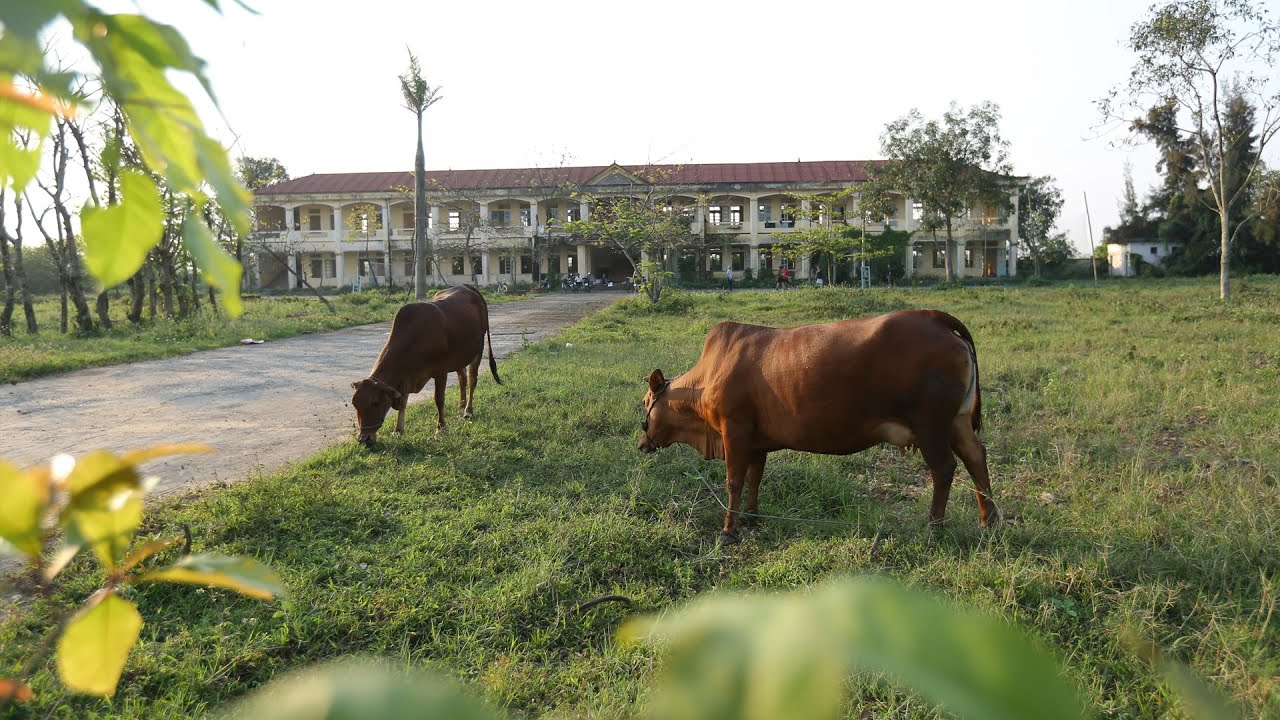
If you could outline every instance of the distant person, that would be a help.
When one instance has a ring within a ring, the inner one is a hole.
[[[732,291],[733,287],[734,275],[732,267],[726,268],[726,282],[728,291]]]
[[[820,268],[815,271],[814,280],[816,286],[820,288],[824,286],[824,276],[822,271]]]
[[[776,280],[775,289],[779,290],[783,289],[784,279],[784,268],[780,267],[776,275]]]
[[[791,278],[791,268],[783,266],[782,271],[782,285],[784,290],[789,289],[789,286]]]

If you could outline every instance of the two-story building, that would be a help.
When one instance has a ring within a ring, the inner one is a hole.
[[[873,160],[649,166],[599,166],[427,172],[427,226],[437,264],[430,274],[451,283],[532,282],[537,275],[587,274],[618,279],[634,271],[620,252],[562,232],[563,222],[591,217],[590,198],[636,195],[639,187],[659,196],[689,213],[692,234],[706,240],[707,251],[695,256],[705,274],[722,277],[726,269],[771,275],[786,260],[770,251],[790,233],[815,223],[864,227],[869,234],[889,229],[913,232],[904,257],[908,274],[941,275],[946,262],[941,234],[919,233],[922,207],[907,196],[896,196],[892,212],[880,223],[863,223],[857,190]],[[259,287],[291,288],[303,274],[312,285],[333,286],[411,283],[414,271],[413,238],[415,225],[412,172],[313,174],[256,191],[256,244],[271,251],[255,252],[251,269]],[[1003,277],[1016,275],[1017,206],[1011,211],[975,207],[955,223],[956,246],[953,264],[959,276]],[[811,208],[812,197],[842,195],[831,207]],[[796,277],[810,276],[809,259],[794,261]],[[1011,202],[1016,204],[1016,188],[1011,188]],[[672,270],[683,264],[671,257]]]

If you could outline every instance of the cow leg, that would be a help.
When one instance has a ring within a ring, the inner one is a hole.
[[[457,371],[457,375],[460,393],[460,407],[463,411],[465,417],[468,403],[467,400],[468,396],[467,387],[466,368],[465,366]]]
[[[438,415],[438,430],[442,432],[445,428],[445,417],[444,410],[445,392],[447,384],[448,375],[448,371],[445,371],[434,378],[435,403],[437,407]]]
[[[475,389],[483,356],[483,353],[477,355],[469,367],[469,381],[468,400],[464,412],[465,419],[471,419],[473,415]]]
[[[767,453],[760,451],[748,466],[746,472],[746,496],[744,506],[744,513],[755,514],[759,512],[759,488],[764,469]],[[751,524],[756,520],[751,517],[741,517],[741,521],[745,524]]]
[[[726,513],[721,538],[722,544],[730,544],[738,541],[740,520],[739,512],[742,506],[742,491],[749,467],[752,463],[753,456],[736,449],[737,443],[732,442],[725,436],[724,443],[724,450],[726,469],[726,487],[728,498],[728,509]]]
[[[921,452],[931,472],[933,487],[933,494],[929,512],[929,522],[931,527],[939,527],[943,522],[957,463],[949,445],[932,438],[927,439],[921,438],[920,446]]]
[[[984,445],[973,430],[969,417],[961,416],[956,419],[953,426],[952,441],[952,449],[962,460],[973,481],[980,514],[980,523],[982,527],[989,527],[1000,520],[999,511],[992,500],[986,450]]]

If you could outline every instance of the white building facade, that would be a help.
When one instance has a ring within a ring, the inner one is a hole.
[[[1109,268],[1109,276],[1132,277],[1137,275],[1141,264],[1146,263],[1162,268],[1169,255],[1181,245],[1158,240],[1136,239],[1123,242],[1111,242],[1107,244],[1107,253]]]
[[[602,166],[427,172],[427,215],[435,265],[429,271],[433,280],[451,283],[533,282],[539,277],[584,274],[618,280],[634,271],[623,254],[558,230],[564,222],[591,217],[590,198],[635,194],[644,177],[662,177],[656,193],[689,212],[692,233],[707,242],[696,260],[704,277],[722,277],[729,268],[763,277],[774,274],[781,263],[792,265],[796,278],[810,277],[810,260],[787,261],[773,255],[772,245],[786,240],[787,234],[815,223],[863,227],[857,187],[867,181],[868,160],[663,166]],[[302,276],[313,286],[332,287],[412,284],[414,272],[412,172],[313,174],[255,192],[256,224],[251,272],[258,288],[298,287]],[[1013,187],[1010,209],[974,208],[952,225],[956,241],[953,265],[959,277],[1011,277],[1017,274],[1017,193]],[[882,223],[865,223],[869,235],[888,229],[913,232],[903,257],[908,275],[942,276],[945,264],[943,236],[919,232],[922,208],[909,197],[897,196],[893,211]],[[810,198],[840,194],[845,198],[815,213]],[[680,259],[670,258],[671,269],[680,270]]]

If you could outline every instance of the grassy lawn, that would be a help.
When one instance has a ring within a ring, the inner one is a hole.
[[[612,633],[634,613],[658,611],[711,590],[803,588],[838,573],[882,573],[1013,621],[1065,658],[1069,675],[1106,717],[1173,718],[1184,711],[1120,638],[1125,629],[1150,637],[1238,702],[1249,717],[1280,716],[1280,617],[1274,617],[1280,549],[1279,443],[1280,280],[1238,280],[1233,303],[1219,304],[1214,281],[1110,284],[1099,291],[1073,287],[893,291],[811,290],[673,296],[655,311],[639,300],[625,301],[504,362],[502,387],[482,379],[475,420],[436,436],[419,404],[403,438],[389,438],[376,453],[345,443],[278,475],[214,491],[149,513],[148,528],[171,534],[189,523],[197,550],[251,554],[282,570],[292,595],[271,605],[189,587],[145,586],[132,592],[147,622],[113,701],[69,697],[54,717],[189,717],[201,715],[290,669],[343,654],[371,654],[448,673],[518,716],[627,717],[641,704],[659,656],[649,648],[618,648]],[[958,473],[944,531],[933,536],[926,530],[927,473],[920,457],[881,447],[847,458],[780,452],[770,458],[762,489],[762,513],[846,520],[849,528],[767,520],[728,549],[715,546],[722,513],[699,478],[721,487],[723,467],[679,446],[647,457],[635,452],[644,374],[658,366],[672,376],[693,364],[707,329],[724,318],[790,326],[905,308],[931,306],[960,316],[976,338],[984,388],[985,431],[997,504],[1016,521],[994,532],[981,532],[967,474]],[[15,671],[54,612],[86,596],[98,579],[81,563],[58,593],[0,628],[0,675]],[[850,717],[939,717],[939,710],[875,677],[850,683]],[[38,697],[20,716],[43,717],[61,690],[47,671],[33,683]],[[606,604],[576,615],[576,603],[614,592],[634,599],[634,605]],[[874,557],[870,545],[879,528],[884,538]]]
[[[59,302],[56,296],[40,296],[35,303],[39,335],[27,336],[21,306],[16,307],[13,319],[14,335],[10,338],[0,337],[0,384],[79,369],[168,357],[200,350],[232,345],[244,338],[272,340],[314,332],[390,320],[399,307],[413,298],[410,291],[383,292],[369,291],[330,297],[336,312],[331,314],[314,295],[300,295],[245,298],[243,316],[235,321],[210,310],[206,299],[198,316],[179,321],[163,319],[133,327],[125,318],[129,305],[127,294],[113,298],[111,314],[115,325],[111,330],[87,334],[59,332]],[[517,296],[486,295],[491,305],[509,301]],[[74,327],[74,307],[69,321]]]

